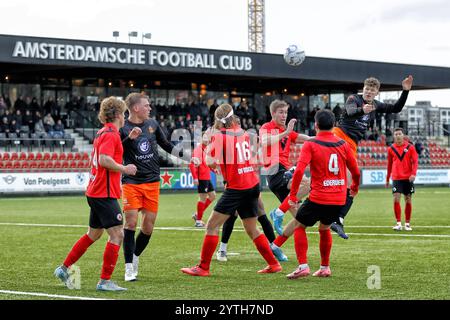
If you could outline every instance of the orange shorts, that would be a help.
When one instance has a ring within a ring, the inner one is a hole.
[[[122,188],[123,211],[134,210],[139,210],[144,209],[154,213],[158,212],[159,197],[160,191],[160,181],[156,182],[140,184],[124,184]]]
[[[357,157],[358,159],[357,147],[357,143],[352,139],[343,131],[338,127],[334,127],[332,130],[333,134],[347,142],[350,147],[354,153],[356,159]]]

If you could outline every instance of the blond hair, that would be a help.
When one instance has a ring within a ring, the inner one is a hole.
[[[276,99],[277,100],[272,101],[269,108],[270,108],[270,110],[271,114],[275,113],[277,109],[285,107],[288,107],[288,105],[285,101]]]
[[[139,103],[140,103],[142,98],[149,100],[149,97],[146,95],[142,93],[140,93],[134,92],[136,93],[131,93],[126,97],[125,102],[128,109],[129,110],[131,111],[131,108],[135,105]]]
[[[114,122],[117,116],[117,115],[125,113],[126,107],[125,103],[121,100],[115,97],[111,96],[111,97],[106,98],[101,102],[100,109],[98,116],[98,118],[102,124]]]
[[[224,127],[226,128],[230,128],[234,122],[234,117],[232,116],[227,117],[229,114],[233,109],[231,105],[227,104],[221,104],[216,110],[214,115],[215,117],[214,128],[216,129],[220,129]]]
[[[370,78],[365,79],[364,84],[364,86],[371,87],[375,87],[378,91],[380,88],[380,81],[377,79],[373,77],[368,77]]]

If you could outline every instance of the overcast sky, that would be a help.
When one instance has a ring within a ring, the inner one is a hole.
[[[309,56],[340,58],[450,67],[450,0],[374,0],[366,1],[348,0],[344,1],[322,0],[307,1],[293,0],[265,0],[266,38],[266,52],[281,54],[289,44],[301,44]],[[17,0],[0,2],[0,33],[7,34],[105,41],[115,41],[111,32],[115,30],[120,32],[119,42],[128,42],[127,31],[152,32],[152,40],[145,40],[147,44],[247,51],[248,45],[247,12],[247,0],[79,0],[75,2],[51,0]],[[413,104],[417,100],[431,100],[433,105],[450,107],[450,90],[412,91],[407,104]],[[395,97],[394,92],[380,97]],[[131,42],[141,43],[141,37]]]

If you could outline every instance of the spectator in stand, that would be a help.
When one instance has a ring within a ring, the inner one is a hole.
[[[423,157],[422,156],[423,149],[423,145],[420,139],[418,139],[415,144],[416,145],[414,145],[419,158]]]
[[[252,129],[256,127],[255,126],[252,119],[248,119],[247,124],[248,129]]]
[[[219,105],[218,106],[217,101],[215,98],[213,104],[209,106],[209,124],[210,126],[214,124],[214,113]]]
[[[3,95],[4,101],[7,107],[7,109],[11,109],[12,104],[11,103],[10,99],[8,95]]]
[[[368,140],[377,141],[379,141],[379,133],[377,127],[375,127],[372,131],[370,135],[368,136]]]
[[[383,113],[376,113],[375,119],[376,123],[376,126],[377,130],[382,130],[381,124],[382,122]]]
[[[6,109],[4,114],[3,116],[7,118],[8,122],[9,123],[12,119],[12,115],[9,109]]]
[[[53,131],[49,131],[49,135],[53,138],[60,138],[64,137],[64,126],[61,119],[58,119],[56,123],[53,127]]]
[[[5,133],[9,133],[10,129],[9,131],[9,122],[7,117],[5,116],[3,116],[0,124],[0,132]]]
[[[23,116],[23,120],[22,125],[27,125],[29,128],[30,132],[33,131],[34,125],[33,116],[30,110],[26,110],[24,115]]]
[[[55,124],[55,122],[51,114],[49,113],[47,113],[43,119],[43,123],[44,125],[45,131],[49,132],[54,130],[53,128]]]
[[[201,114],[202,121],[207,122],[208,120],[209,110],[205,102],[203,100],[200,105],[200,116]],[[206,127],[206,124],[202,125],[205,127]]]
[[[29,110],[31,113],[37,111],[41,111],[41,107],[38,102],[36,97],[33,97],[30,104],[29,109]]]
[[[55,108],[56,110],[56,104],[53,99],[54,98],[50,96],[44,105],[44,112],[45,114],[52,113]]]
[[[5,102],[3,97],[0,96],[0,116],[3,116],[5,112],[8,108]]]
[[[26,110],[27,106],[25,100],[24,102],[23,96],[19,96],[19,98],[15,101],[14,106],[14,110],[18,110],[22,111]]]
[[[15,120],[18,126],[20,127],[22,124],[22,113],[20,109],[18,109],[18,111],[17,109],[12,117],[11,121],[14,120]]]
[[[185,121],[183,116],[179,116],[178,119],[175,124],[175,128],[177,129],[182,128],[186,128],[187,126],[187,125]]]
[[[40,137],[41,137],[46,135],[46,131],[44,125],[40,112],[37,111],[35,115],[35,119],[34,132]]]
[[[338,122],[341,116],[342,110],[342,108],[341,108],[339,103],[337,103],[335,107],[334,107],[332,112],[333,112],[335,116],[336,122]]]
[[[12,133],[17,133],[19,136],[20,132],[20,126],[15,119],[13,119],[10,124],[9,127],[9,132]]]

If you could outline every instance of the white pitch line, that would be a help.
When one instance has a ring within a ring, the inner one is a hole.
[[[36,296],[54,298],[70,299],[81,300],[113,300],[115,299],[95,298],[91,297],[73,296],[61,295],[51,294],[32,292],[11,291],[9,290],[0,290],[0,293],[6,294],[19,295]]]
[[[389,234],[367,233],[346,233],[350,235],[373,236],[382,236],[405,237],[417,237],[440,238],[450,238],[450,235],[429,235],[405,233],[401,234]],[[0,223],[0,225],[20,226],[39,227],[56,227],[79,228],[88,228],[84,225],[72,225],[50,224],[38,224],[16,223]],[[199,231],[203,232],[206,231],[202,228],[190,227],[155,227],[156,230],[182,231]],[[239,232],[243,232],[245,230],[242,228],[234,228],[234,230]],[[317,234],[317,231],[308,231],[307,233],[313,234]],[[391,226],[376,226],[382,228],[391,228]],[[434,226],[422,226],[425,227],[434,228]],[[369,227],[371,228],[375,226],[362,226],[363,227]],[[420,226],[414,226],[414,228],[420,228]],[[359,226],[354,226],[352,227],[356,228]],[[442,227],[448,227],[446,226],[439,226]]]

